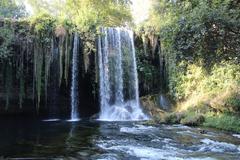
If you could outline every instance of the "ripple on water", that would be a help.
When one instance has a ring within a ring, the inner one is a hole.
[[[148,133],[150,132],[148,131],[151,131],[157,128],[155,127],[149,126],[139,125],[135,125],[135,127],[122,127],[120,128],[120,132],[135,134]]]
[[[199,151],[206,152],[221,152],[219,153],[226,152],[238,152],[239,154],[240,150],[240,147],[236,145],[224,142],[221,142],[215,141],[205,138],[206,139],[202,139],[201,142],[204,143],[200,145],[200,147]]]
[[[164,139],[160,138],[154,138],[156,139],[152,139],[151,142],[157,142],[161,143],[159,142],[164,143],[169,143],[173,141],[172,139],[168,138],[162,138]]]
[[[197,134],[196,133],[189,130],[184,130],[186,131],[177,131],[176,133],[183,135],[188,135],[189,136],[196,137],[199,135]]]
[[[134,156],[143,159],[160,160],[182,160],[182,159],[179,154],[175,151],[168,150],[164,150],[150,147],[133,145],[119,145],[106,147],[106,144],[101,144],[103,145],[98,145],[102,148],[108,150],[114,150],[120,152],[122,152],[131,156]]]
[[[113,150],[139,158],[142,160],[217,160],[214,158],[208,157],[190,158],[182,158],[185,156],[175,149],[171,148],[166,149],[159,149],[150,147],[133,145],[120,145],[108,147],[107,148],[105,144],[99,146],[101,147],[108,150]]]
[[[191,127],[185,126],[180,124],[178,125],[163,125],[165,129],[170,129],[168,130],[177,129],[191,129]]]
[[[101,160],[118,160],[119,158],[116,154],[112,154],[108,153],[110,154],[103,154],[99,157],[98,158],[94,158],[94,159]]]
[[[209,157],[203,157],[205,158],[202,157],[200,158],[187,158],[184,160],[217,160],[217,159]]]
[[[161,125],[160,127],[140,125],[133,124],[132,126],[128,124],[123,126],[122,124],[117,128],[115,128],[116,134],[112,135],[106,139],[106,135],[105,135],[96,141],[98,147],[102,149],[107,153],[115,153],[118,157],[114,158],[121,159],[130,159],[153,160],[215,160],[223,157],[226,159],[237,159],[238,155],[240,155],[240,147],[233,142],[226,141],[222,140],[218,141],[222,135],[210,131],[206,131],[206,134],[200,134],[200,129],[192,128],[180,125],[169,126],[165,125]],[[181,139],[188,139],[187,141]],[[208,136],[209,133],[212,136]]]

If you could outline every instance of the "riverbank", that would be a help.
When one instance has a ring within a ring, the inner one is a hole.
[[[144,108],[145,112],[149,113],[152,118],[153,119],[145,123],[150,124],[181,124],[183,125],[196,127],[197,126],[202,127],[206,127],[215,128],[221,130],[233,132],[240,133],[240,118],[239,114],[232,112],[221,112],[218,110],[206,105],[199,106],[187,108],[186,110],[181,110],[178,108],[173,106],[177,106],[177,104],[170,104],[172,105],[171,109],[166,111],[158,102],[158,100],[157,95],[152,95],[150,96],[141,97],[142,105]]]

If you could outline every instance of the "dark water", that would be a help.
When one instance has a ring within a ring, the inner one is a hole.
[[[35,121],[26,119],[24,120],[5,120],[0,121],[1,132],[0,133],[0,158],[15,159],[67,159],[71,160],[78,159],[94,159],[123,160],[127,159],[134,160],[180,160],[184,159],[191,160],[196,160],[200,159],[207,160],[217,159],[224,160],[240,160],[240,136],[215,130],[206,130],[205,134],[200,133],[202,129],[198,128],[192,128],[177,125],[173,126],[162,125],[156,126],[148,126],[144,125],[139,122],[125,122],[123,123],[111,122],[85,121],[75,122],[60,121],[52,122]]]

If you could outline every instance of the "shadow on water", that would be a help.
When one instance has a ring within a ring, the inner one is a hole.
[[[0,156],[15,158],[19,158],[21,157],[25,158],[30,157],[30,158],[39,157],[49,158],[60,157],[69,157],[73,156],[76,157],[76,153],[83,150],[90,150],[93,146],[91,142],[92,136],[96,135],[98,131],[99,125],[98,123],[92,123],[88,121],[73,122],[61,121],[41,121],[37,120],[33,121],[28,119],[9,120],[1,120],[0,125],[2,129],[0,133]]]

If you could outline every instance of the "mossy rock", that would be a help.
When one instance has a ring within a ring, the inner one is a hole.
[[[163,116],[165,113],[165,111],[161,110],[156,102],[156,96],[154,95],[147,95],[149,96],[141,97],[141,104],[143,108],[143,110],[147,113],[152,117],[155,119],[154,117],[158,117],[158,118]]]
[[[185,116],[185,114],[181,112],[179,113],[173,113],[167,114],[163,117],[162,122],[162,123],[171,124],[179,124],[182,118],[183,119]]]
[[[200,114],[201,115],[195,114],[190,114],[192,115],[188,115],[182,119],[181,119],[180,123],[184,125],[193,126],[198,126],[202,124],[203,122],[204,124],[205,118],[204,116]]]
[[[145,121],[141,124],[146,125],[151,125],[149,126],[155,125],[160,123],[160,121],[155,119],[150,120],[146,121]]]

